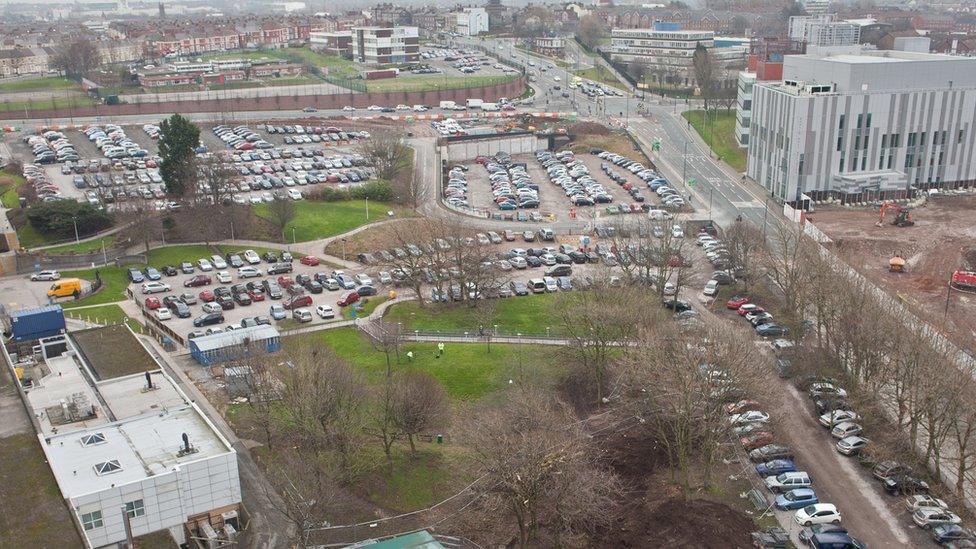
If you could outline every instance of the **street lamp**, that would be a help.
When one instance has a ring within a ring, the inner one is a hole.
[[[77,224],[77,216],[72,216],[72,219],[73,223],[76,242],[77,243],[80,241]]]

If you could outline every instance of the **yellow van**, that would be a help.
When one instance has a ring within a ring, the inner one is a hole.
[[[77,296],[81,294],[82,289],[81,280],[77,278],[67,278],[54,282],[47,292],[47,296],[52,297]]]

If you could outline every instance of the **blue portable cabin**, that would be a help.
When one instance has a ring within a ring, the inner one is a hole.
[[[10,314],[11,326],[11,338],[15,341],[29,341],[56,335],[65,332],[66,326],[63,311],[60,305],[50,305],[16,311]]]
[[[243,359],[255,353],[272,353],[281,349],[281,340],[279,332],[274,327],[266,325],[260,325],[199,337],[189,340],[188,344],[191,356],[201,365],[206,366],[228,361]]]

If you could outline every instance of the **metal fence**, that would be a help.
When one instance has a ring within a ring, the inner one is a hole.
[[[121,258],[125,257],[126,247],[122,245],[109,247],[102,250],[86,253],[80,253],[58,254],[41,251],[27,252],[17,252],[15,256],[17,274],[26,274],[37,270],[54,269],[69,269],[90,268],[115,263]]]

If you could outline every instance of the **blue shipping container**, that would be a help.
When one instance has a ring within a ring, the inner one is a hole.
[[[42,307],[17,311],[11,314],[11,323],[12,339],[16,341],[27,341],[57,335],[65,330],[65,319],[60,305],[51,305]]]

